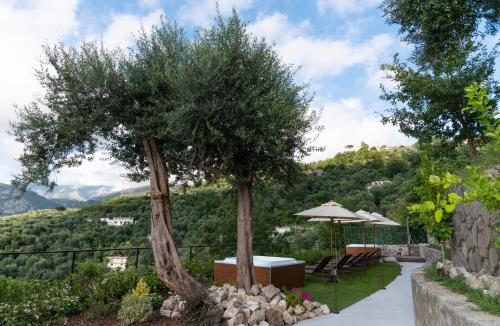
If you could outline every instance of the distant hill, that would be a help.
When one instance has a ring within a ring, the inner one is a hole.
[[[78,186],[64,185],[56,186],[53,191],[48,191],[45,187],[37,185],[31,185],[26,193],[22,195],[11,185],[0,183],[0,216],[12,215],[43,209],[53,208],[62,206],[68,208],[78,208],[96,204],[102,201],[125,195],[138,195],[143,194],[148,191],[149,186],[142,186],[120,190],[121,191],[113,191],[113,187],[104,185],[96,186]]]
[[[43,209],[52,208],[58,206],[58,203],[50,200],[32,191],[28,191],[22,195],[13,187],[11,185],[0,183],[0,216],[4,215],[8,215],[17,214],[29,211]]]

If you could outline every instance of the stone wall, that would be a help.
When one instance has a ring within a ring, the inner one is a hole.
[[[396,257],[400,255],[407,256],[418,256],[420,255],[419,250],[419,245],[410,245],[409,249],[407,244],[401,244],[397,245],[384,245],[383,248],[383,253],[385,256]]]
[[[415,270],[412,274],[412,288],[416,326],[493,326],[500,325],[500,318],[477,310],[477,306],[468,302],[464,296],[450,291],[442,286],[434,282],[427,281],[424,276],[423,268]]]
[[[500,275],[500,249],[491,248],[495,240],[498,235],[492,227],[494,223],[500,221],[499,214],[495,214],[487,211],[480,203],[475,202],[470,204],[457,206],[454,215],[453,222],[455,230],[450,243],[452,248],[453,261],[456,266],[462,266],[469,272],[485,272],[496,276]],[[463,195],[465,187],[456,187],[452,189],[461,195]]]
[[[424,257],[426,262],[426,263],[431,264],[438,261],[442,261],[442,254],[440,250],[433,248],[432,248],[427,245],[425,246],[421,246],[420,249],[420,256]]]

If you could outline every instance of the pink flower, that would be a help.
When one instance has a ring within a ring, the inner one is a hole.
[[[312,298],[309,292],[304,291],[303,293],[302,291],[302,298],[305,300],[311,301]]]

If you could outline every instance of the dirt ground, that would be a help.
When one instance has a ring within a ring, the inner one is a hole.
[[[111,317],[98,317],[90,320],[85,318],[83,314],[79,314],[69,318],[68,322],[63,325],[72,326],[121,326],[120,322],[115,319]],[[186,322],[176,319],[172,319],[166,318],[160,315],[159,310],[152,316],[151,320],[143,323],[136,324],[134,325],[141,326],[189,326]]]

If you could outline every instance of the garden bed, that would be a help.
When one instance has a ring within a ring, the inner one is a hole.
[[[123,326],[120,322],[114,318],[109,316],[101,317],[97,317],[92,319],[88,319],[82,314],[81,314],[70,317],[64,325],[67,326]],[[179,319],[174,319],[166,318],[160,315],[159,310],[153,314],[153,315],[149,321],[142,323],[134,324],[137,326],[188,326],[190,325]]]

